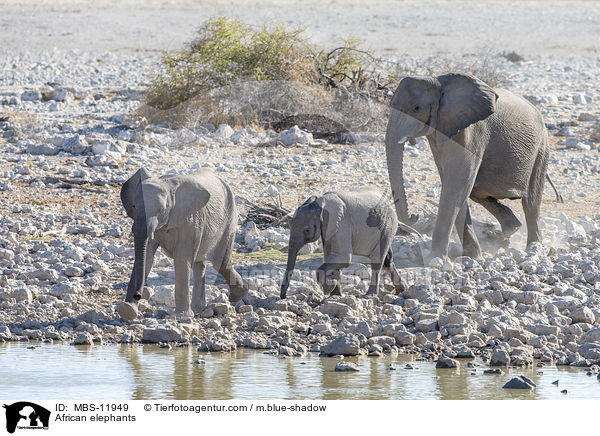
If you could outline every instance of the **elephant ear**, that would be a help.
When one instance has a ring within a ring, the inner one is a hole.
[[[141,168],[123,184],[120,194],[122,204],[128,216],[133,219],[136,217],[135,196],[141,182],[151,177],[151,173],[144,168]]]
[[[321,224],[323,241],[329,240],[340,231],[345,216],[346,208],[345,204],[339,196],[333,193],[328,193],[321,197],[315,202],[321,207]]]
[[[177,187],[174,194],[172,207],[168,217],[167,229],[174,228],[182,224],[195,212],[199,210],[207,204],[210,198],[210,193],[197,181],[186,177]]]
[[[316,202],[316,201],[318,197],[314,195],[310,197],[299,207],[301,207],[308,206]]]
[[[459,74],[448,74],[437,77],[441,87],[436,129],[438,142],[443,142],[452,137],[468,126],[486,118],[495,112],[498,95],[486,84],[475,77]]]

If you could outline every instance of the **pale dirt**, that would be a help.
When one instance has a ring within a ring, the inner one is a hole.
[[[29,2],[8,0],[1,2],[0,34],[1,50],[26,49],[33,51],[44,51],[54,48],[102,51],[129,50],[150,51],[179,48],[192,38],[195,29],[207,18],[217,15],[236,17],[251,24],[259,25],[269,21],[305,26],[315,43],[331,45],[351,36],[359,37],[370,50],[394,57],[481,53],[487,51],[498,52],[514,50],[522,54],[592,55],[600,53],[600,2],[555,0],[543,1],[387,1],[383,0],[363,1],[281,0],[183,1],[155,0],[113,1],[70,1],[66,0]]]

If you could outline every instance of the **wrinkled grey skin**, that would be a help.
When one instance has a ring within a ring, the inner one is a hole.
[[[151,269],[156,250],[160,246],[166,254],[174,260],[175,278],[175,298],[177,311],[187,314],[200,313],[205,307],[205,274],[206,262],[211,262],[215,268],[226,280],[230,289],[229,300],[234,303],[240,300],[248,293],[240,276],[234,269],[231,262],[233,244],[237,223],[237,211],[234,196],[229,187],[219,178],[210,171],[204,169],[189,175],[169,175],[155,177],[142,167],[121,188],[121,199],[128,216],[134,219],[133,228],[135,255],[134,265],[127,291],[125,302],[136,305],[142,294],[143,287]],[[190,299],[189,285],[190,270],[193,270],[193,292]]]
[[[427,136],[442,183],[437,219],[432,238],[432,251],[426,259],[426,265],[433,257],[446,257],[452,225],[456,226],[466,255],[479,258],[481,250],[473,229],[467,198],[481,204],[500,222],[503,234],[508,237],[522,225],[509,208],[497,201],[501,199],[521,199],[527,223],[528,244],[541,240],[538,218],[549,154],[548,135],[540,112],[526,100],[506,90],[491,88],[477,78],[458,74],[449,74],[432,78],[407,77],[403,79],[396,90],[391,102],[391,112],[385,139],[389,175],[398,217],[402,222],[411,223],[403,179],[403,152],[405,139]]]
[[[349,266],[352,254],[369,257],[372,273],[368,294],[378,295],[381,270],[383,266],[390,274],[398,292],[402,292],[406,287],[393,263],[393,255],[390,247],[398,225],[397,217],[392,206],[384,195],[376,191],[362,190],[357,192],[329,192],[320,197],[313,196],[298,208],[291,222],[287,266],[281,286],[281,298],[286,298],[287,292],[299,250],[307,243],[316,241],[321,238],[324,249],[324,263],[318,268],[317,277],[325,293],[333,295],[341,295],[340,269]]]

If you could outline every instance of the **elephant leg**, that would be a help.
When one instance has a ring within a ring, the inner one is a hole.
[[[193,265],[193,287],[191,308],[195,313],[199,313],[206,308],[205,284],[205,276],[206,264],[203,262],[195,262]]]
[[[438,213],[432,237],[432,246],[431,253],[424,259],[426,264],[435,257],[447,257],[449,241],[452,229],[459,213],[464,206],[472,190],[481,161],[480,157],[472,153],[456,141],[452,139],[440,144],[438,152],[444,153],[438,159],[443,167],[441,172],[442,180],[442,187],[438,209]]]
[[[391,243],[391,238],[387,238],[384,234],[379,239],[379,244],[375,247],[370,256],[371,276],[370,284],[366,295],[379,295],[381,271],[385,257]]]
[[[490,197],[484,198],[472,198],[473,200],[481,205],[497,219],[501,226],[502,233],[505,237],[509,237],[519,229],[522,224],[509,207],[500,203],[497,199]]]
[[[234,268],[231,261],[233,249],[233,235],[228,241],[222,257],[220,265],[214,265],[218,270],[218,271],[223,277],[227,283],[229,288],[229,301],[232,303],[236,303],[243,299],[248,294],[248,289],[245,285],[239,273]]]
[[[317,270],[317,279],[325,294],[336,295],[341,295],[341,269],[347,267],[350,263],[332,263],[324,262]]]
[[[525,215],[527,226],[528,234],[527,241],[527,245],[532,244],[530,243],[541,241],[542,237],[538,221],[539,217],[539,213],[541,198],[522,198],[522,204]]]
[[[384,261],[383,266],[384,268],[390,275],[395,288],[396,294],[402,293],[408,289],[408,285],[402,278],[400,274],[394,264],[393,259],[393,253],[391,249],[389,249]]]
[[[540,151],[535,161],[529,185],[529,189],[527,195],[522,198],[522,204],[526,220],[527,228],[527,245],[529,246],[531,243],[541,241],[542,237],[539,227],[539,214],[547,168],[548,153],[545,149]]]
[[[464,255],[474,258],[478,258],[481,257],[481,249],[473,228],[468,201],[466,201],[458,214],[455,222],[455,226],[463,247],[463,251]]]
[[[190,307],[190,300],[189,283],[191,263],[189,258],[181,256],[174,259],[175,273],[175,296],[176,310],[188,315],[192,315]]]
[[[229,293],[229,301],[232,303],[236,303],[241,300],[246,296],[248,292],[248,288],[244,284],[242,278],[239,273],[235,270],[230,262],[225,262],[218,271],[224,278],[228,284],[230,292]]]
[[[375,263],[371,262],[371,281],[366,295],[373,295],[377,296],[379,292],[380,280],[380,276],[383,263]]]

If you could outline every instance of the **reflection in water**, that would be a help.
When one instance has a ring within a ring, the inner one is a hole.
[[[587,377],[581,369],[548,366],[543,368],[511,369],[502,375],[483,375],[483,367],[467,368],[465,362],[457,369],[435,369],[435,362],[415,362],[411,355],[347,358],[360,366],[360,373],[333,372],[339,359],[318,357],[313,354],[296,358],[277,357],[253,350],[241,350],[231,353],[197,353],[195,347],[166,349],[151,345],[112,345],[89,347],[76,347],[65,345],[38,344],[33,350],[21,343],[0,343],[0,392],[4,399],[41,398],[53,400],[68,399],[351,399],[549,399],[600,399],[600,386],[595,377]],[[501,386],[513,376],[521,373],[532,379],[539,386],[532,391],[504,390]],[[412,362],[416,369],[405,370],[406,362]],[[560,389],[551,383],[560,378]],[[565,388],[569,391],[566,397],[559,392]],[[192,364],[199,359],[205,363]],[[390,370],[392,364],[397,370]]]
[[[471,370],[462,365],[461,368],[456,368],[436,369],[435,378],[435,383],[439,399],[453,399],[457,400],[469,398],[468,383],[468,377],[465,376],[465,373]]]

